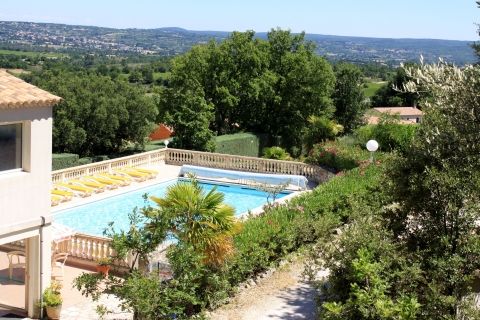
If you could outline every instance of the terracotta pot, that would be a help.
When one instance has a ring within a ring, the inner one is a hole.
[[[60,319],[60,317],[62,305],[58,305],[60,306],[51,307],[53,306],[45,306],[48,319]]]
[[[108,277],[108,274],[110,269],[110,265],[98,265],[96,266],[97,272],[103,273],[105,277]]]

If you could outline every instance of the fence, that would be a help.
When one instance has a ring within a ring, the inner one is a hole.
[[[104,172],[112,172],[112,170],[124,167],[131,167],[159,165],[163,163],[174,165],[190,164],[214,168],[235,170],[261,173],[284,174],[303,175],[308,179],[320,183],[329,179],[331,173],[320,167],[300,162],[275,160],[259,158],[204,152],[176,149],[162,149],[129,156],[65,169],[52,172],[52,183],[59,182],[84,176]]]
[[[213,153],[174,149],[168,149],[165,155],[165,164],[179,165],[188,164],[221,169],[226,169],[243,171],[261,173],[284,174],[301,175],[318,183],[324,182],[329,179],[331,173],[320,167],[299,162],[275,160],[259,158]]]
[[[148,166],[155,165],[159,165],[164,162],[166,149],[160,149],[130,156],[109,160],[99,162],[55,171],[52,172],[52,182],[55,183],[77,178],[98,173],[107,172],[111,172],[115,169],[126,167]]]

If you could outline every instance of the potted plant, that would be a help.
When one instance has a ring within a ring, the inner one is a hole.
[[[42,296],[42,302],[41,307],[45,307],[48,319],[60,319],[60,315],[63,301],[60,291],[61,289],[61,285],[58,281],[53,281],[50,286],[45,289]]]
[[[96,268],[98,273],[99,272],[101,273],[106,277],[108,277],[108,275],[111,265],[111,259],[106,257],[103,258],[100,258],[96,260],[97,264]]]

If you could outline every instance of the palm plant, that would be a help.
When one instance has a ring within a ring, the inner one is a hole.
[[[223,203],[224,199],[223,193],[219,192],[214,187],[210,192],[205,192],[194,177],[190,183],[180,181],[174,185],[168,188],[164,198],[150,197],[158,206],[158,210],[154,210],[150,214],[155,216],[162,215],[170,223],[169,230],[178,240],[191,245],[198,252],[204,255],[206,264],[220,266],[233,251],[233,244],[232,237],[239,229],[240,224],[234,217],[235,210],[230,206]]]

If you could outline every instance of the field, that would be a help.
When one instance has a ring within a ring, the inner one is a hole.
[[[379,88],[386,84],[386,82],[367,82],[367,86],[368,87],[364,88],[364,93],[367,98],[369,98],[373,96]]]
[[[44,52],[26,51],[22,51],[8,50],[0,49],[0,55],[16,55],[20,56],[33,57],[42,56],[50,58],[59,58],[64,56],[66,55],[62,53]]]

